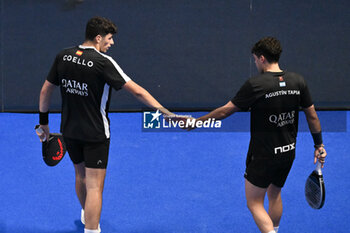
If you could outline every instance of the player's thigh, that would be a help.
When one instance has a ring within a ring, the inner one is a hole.
[[[281,187],[278,187],[273,184],[270,184],[267,190],[267,193],[269,200],[275,200],[280,199],[281,195]]]
[[[82,163],[74,164],[75,173],[76,177],[81,179],[85,179],[85,164],[84,162],[80,162]]]
[[[246,178],[245,183],[245,192],[246,198],[248,205],[258,202],[259,203],[263,203],[266,192],[266,190],[268,189],[259,187],[253,184],[248,180]]]
[[[106,175],[106,169],[96,168],[85,168],[86,178],[86,187],[88,190],[91,189],[103,190],[105,177]]]

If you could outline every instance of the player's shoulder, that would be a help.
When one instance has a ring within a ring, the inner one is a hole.
[[[265,73],[261,73],[263,74],[258,74],[251,77],[245,82],[248,83],[252,85],[262,83],[266,80],[263,80],[268,77],[269,77],[269,75]]]
[[[62,49],[59,53],[60,54],[64,54],[78,50],[78,46],[70,46],[72,47],[67,47]]]
[[[247,80],[252,81],[253,81],[257,80],[266,74],[258,74],[253,76],[252,76]]]
[[[101,52],[98,52],[103,60],[104,61],[104,65],[108,67],[113,67],[117,70],[120,69],[120,68],[117,62],[110,56]]]
[[[284,71],[285,76],[288,76],[298,78],[302,78],[303,80],[303,76],[300,74],[295,72],[289,71]]]
[[[91,48],[90,51],[91,51],[90,56],[103,62],[108,62],[113,63],[115,62],[113,58],[110,56],[97,50],[93,48]]]
[[[297,82],[303,82],[303,83],[305,82],[304,78],[301,74],[294,72],[288,71],[284,71],[285,75],[284,76],[289,78],[290,79],[295,80]]]
[[[106,61],[106,62],[115,63],[115,60],[110,56],[101,52],[98,52],[102,59]]]
[[[66,55],[72,55],[78,50],[78,46],[70,46],[72,47],[67,47],[60,50],[62,51],[60,51],[56,54],[56,58],[58,58],[62,57]]]

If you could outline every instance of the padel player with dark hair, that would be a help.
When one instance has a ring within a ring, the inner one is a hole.
[[[51,94],[56,86],[60,86],[62,101],[61,131],[64,137],[68,152],[75,169],[76,193],[83,209],[81,219],[85,226],[85,232],[100,232],[99,222],[102,204],[102,195],[108,159],[110,140],[110,130],[108,114],[109,103],[112,87],[116,90],[124,89],[134,95],[137,99],[153,109],[157,109],[166,115],[172,114],[167,110],[143,88],[129,78],[112,58],[104,54],[114,44],[113,35],[117,33],[117,28],[113,22],[103,17],[94,17],[87,22],[85,40],[82,45],[62,50],[57,56],[41,90],[39,107],[40,115],[40,127],[45,131],[41,138],[49,137],[48,113]]]
[[[279,41],[272,37],[266,37],[257,42],[251,50],[259,75],[251,78],[246,81],[234,98],[225,105],[216,109],[204,116],[196,119],[203,122],[209,118],[223,119],[238,111],[251,109],[251,138],[246,162],[245,181],[245,190],[248,207],[260,231],[264,233],[270,233],[277,232],[283,209],[282,205],[281,192],[295,158],[295,150],[298,127],[298,114],[300,106],[305,113],[308,124],[313,137],[315,146],[314,163],[318,160],[323,164],[326,154],[322,140],[321,128],[320,123],[304,78],[298,74],[281,70],[278,63],[282,49]],[[264,207],[264,200],[266,192],[269,200],[268,213]]]

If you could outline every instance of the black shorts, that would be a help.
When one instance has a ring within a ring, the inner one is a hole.
[[[92,168],[99,168],[106,169],[108,162],[108,158],[110,141],[108,138],[104,141],[100,142],[88,142],[64,137],[64,139],[70,158],[74,164],[78,164],[85,161],[85,167]]]
[[[294,156],[291,158],[281,158],[277,159],[261,158],[247,158],[246,170],[244,176],[250,183],[261,188],[267,188],[271,183],[278,187],[282,188],[284,185],[289,173],[292,166],[294,160]]]

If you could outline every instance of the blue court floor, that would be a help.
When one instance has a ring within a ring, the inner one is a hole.
[[[228,125],[234,125],[238,127],[224,132],[183,131],[179,132],[142,132],[142,113],[111,113],[111,147],[105,187],[101,223],[102,233],[248,233],[259,232],[246,206],[244,192],[244,179],[245,159],[249,141],[249,113],[238,113],[223,122]],[[1,150],[0,187],[0,233],[68,233],[83,232],[83,226],[80,222],[80,207],[74,191],[74,171],[68,155],[55,167],[47,167],[41,159],[41,145],[33,129],[39,117],[35,114],[0,113],[0,146]],[[350,201],[349,145],[350,137],[349,125],[350,113],[345,111],[319,112],[324,140],[328,154],[326,165],[323,170],[326,187],[326,203],[321,210],[310,209],[304,198],[304,183],[306,178],[315,167],[313,163],[313,144],[311,136],[307,131],[303,113],[301,113],[301,131],[298,135],[296,159],[282,194],[284,209],[279,233],[344,233],[350,231],[350,209],[347,205]],[[60,114],[50,114],[51,132],[59,132]],[[193,113],[198,116],[204,113]]]

